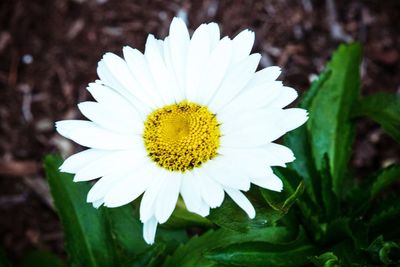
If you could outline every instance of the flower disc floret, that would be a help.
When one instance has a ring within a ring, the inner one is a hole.
[[[145,122],[143,137],[145,146],[149,157],[160,166],[171,171],[177,171],[184,172],[200,166],[217,155],[217,151],[220,143],[220,131],[219,124],[215,115],[207,107],[186,101],[183,101],[179,103],[166,106],[155,110],[149,114]]]

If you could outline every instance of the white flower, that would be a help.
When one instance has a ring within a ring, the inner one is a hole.
[[[282,109],[297,97],[296,91],[276,80],[280,74],[279,67],[269,67],[256,72],[261,54],[250,54],[254,40],[254,33],[245,29],[233,39],[226,37],[221,39],[218,25],[214,23],[204,24],[195,30],[191,39],[184,22],[176,17],[171,23],[169,35],[165,40],[157,40],[150,34],[147,40],[144,54],[130,47],[123,47],[124,59],[108,52],[99,63],[97,71],[100,80],[90,84],[87,89],[97,102],[83,102],[78,105],[80,110],[90,121],[78,120],[65,120],[56,123],[57,131],[62,135],[89,149],[69,157],[60,168],[61,171],[75,174],[74,181],[87,181],[100,178],[89,192],[86,200],[96,206],[117,207],[127,204],[143,194],[140,206],[140,218],[144,225],[144,238],[149,245],[154,242],[157,224],[166,222],[171,215],[180,193],[188,210],[206,217],[211,209],[221,205],[226,193],[252,218],[256,215],[252,205],[242,192],[249,190],[251,183],[271,190],[282,191],[282,182],[272,171],[271,166],[282,166],[294,160],[293,152],[286,147],[272,142],[287,132],[301,126],[307,119],[307,111],[298,108]]]

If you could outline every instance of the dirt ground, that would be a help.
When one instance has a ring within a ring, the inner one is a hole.
[[[256,40],[254,51],[262,52],[261,66],[278,65],[283,68],[282,80],[302,92],[309,87],[310,81],[322,68],[339,43],[358,39],[365,46],[362,70],[362,93],[366,94],[378,91],[400,92],[400,3],[396,1],[358,1],[270,0],[260,1],[244,0],[228,1],[206,0],[202,1],[120,0],[1,0],[0,5],[0,245],[13,262],[17,262],[29,251],[36,248],[46,249],[63,256],[63,237],[61,228],[51,205],[41,167],[41,159],[48,153],[70,154],[78,148],[54,132],[54,121],[80,117],[76,104],[89,98],[85,86],[96,78],[96,66],[103,53],[109,51],[121,54],[121,46],[128,45],[143,49],[147,33],[153,33],[159,37],[166,37],[171,19],[177,15],[186,18],[191,31],[203,22],[217,21],[220,25],[223,35],[233,35],[248,27],[256,32]],[[360,120],[357,125],[358,130],[352,162],[356,175],[368,175],[379,167],[394,163],[400,163],[400,147],[375,124],[367,120]]]

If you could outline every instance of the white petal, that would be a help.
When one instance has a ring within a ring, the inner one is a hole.
[[[219,153],[224,154],[228,154],[224,157],[229,157],[229,153],[232,153],[234,155],[245,155],[253,161],[260,162],[260,164],[271,166],[279,166],[286,167],[285,163],[291,162],[295,159],[292,151],[288,148],[278,144],[271,143],[253,148],[222,148]]]
[[[222,204],[224,197],[224,191],[221,185],[208,176],[208,174],[204,172],[204,170],[200,168],[199,168],[192,171],[195,177],[195,179],[199,179],[200,188],[202,195],[203,200],[212,208],[214,208],[218,207]]]
[[[118,184],[118,182],[129,177],[126,175],[131,174],[130,172],[117,170],[112,173],[103,177],[97,181],[94,185],[89,191],[87,197],[87,202],[93,202],[91,203],[97,202],[101,199],[104,204],[104,198],[111,189]],[[136,171],[135,168],[132,168],[132,171]]]
[[[124,97],[117,92],[110,88],[98,83],[90,83],[87,89],[91,94],[96,101],[105,107],[112,108],[114,112],[118,114],[118,116],[127,120],[138,121],[142,121],[141,117],[137,110],[133,107],[131,103],[127,101]]]
[[[191,172],[188,172],[183,175],[182,179],[181,192],[182,197],[185,203],[187,209],[191,212],[198,213],[202,204],[202,200],[198,182],[195,178]]]
[[[111,88],[120,94],[124,96],[125,96],[127,92],[126,91],[116,79],[112,76],[103,60],[100,60],[98,63],[97,69],[97,73],[100,79],[102,84],[106,85],[106,86]]]
[[[174,91],[173,86],[177,86],[173,83],[173,79],[171,78],[171,74],[166,67],[163,56],[163,47],[158,40],[155,39],[153,35],[149,35],[146,42],[145,49],[145,56],[147,60],[149,67],[151,73],[156,86],[158,91],[163,99],[164,103],[169,104],[174,103],[175,99],[173,94],[170,93]]]
[[[91,122],[90,122],[82,120],[62,120],[64,121],[59,121],[55,123],[56,129],[59,134],[65,137],[70,139],[70,136],[72,132],[79,128],[83,128],[88,126],[88,125],[93,123]]]
[[[272,169],[261,159],[256,158],[248,153],[243,149],[220,147],[219,152],[222,156],[229,158],[233,158],[231,162],[240,162],[240,166],[244,172],[248,173],[248,177],[260,177],[272,174]]]
[[[174,69],[173,64],[174,60],[176,59],[172,58],[169,37],[166,37],[164,41],[164,58],[166,69],[167,74],[171,81],[172,86],[170,88],[170,94],[172,94],[174,98],[175,103],[178,103],[184,100],[185,98],[183,89],[181,89],[176,78]],[[181,78],[184,75],[180,74]]]
[[[279,76],[281,74],[281,70],[279,67],[275,66],[270,66],[272,67],[268,67],[256,72],[255,74],[249,82],[246,88],[250,88],[254,86],[258,86],[275,81]]]
[[[282,93],[283,86],[281,82],[271,82],[269,83],[254,87],[250,89],[243,90],[238,96],[234,98],[232,102],[228,104],[225,108],[220,111],[219,114],[223,114],[225,113],[229,114],[233,117],[245,111],[256,110],[264,107],[271,106],[281,108],[284,106],[275,105],[271,105]]]
[[[153,217],[151,218],[145,222],[144,221],[143,230],[143,235],[144,239],[147,244],[151,245],[154,243],[155,237],[156,232],[158,223],[155,217]]]
[[[272,155],[277,158],[284,163],[288,163],[294,161],[295,159],[294,155],[292,151],[292,150],[285,146],[279,144],[271,143],[267,144],[267,145],[260,147],[260,150],[265,151],[270,155]],[[272,166],[274,165],[269,165]]]
[[[70,173],[75,173],[82,168],[88,164],[99,159],[100,158],[108,154],[110,152],[105,150],[92,149],[88,149],[81,152],[75,154],[66,159],[62,165],[59,167],[60,171]]]
[[[262,133],[257,133],[257,136],[252,130],[252,136],[250,137],[248,132],[239,134],[230,134],[226,136],[222,136],[220,142],[221,140],[221,146],[234,148],[243,147],[247,148],[260,146],[261,145],[267,143],[267,139],[266,139],[264,134]]]
[[[223,80],[230,65],[231,58],[232,52],[232,46],[230,38],[225,37],[217,44],[216,48],[212,51],[206,66],[204,74],[201,79],[199,89],[199,93],[196,99],[197,103],[206,105],[217,91]]]
[[[223,111],[223,112],[217,114],[217,118],[221,125],[221,130],[224,135],[237,129],[241,129],[250,125],[259,124],[270,127],[274,127],[276,122],[276,118],[284,115],[282,109],[276,108],[262,108],[264,109],[247,110],[239,113]]]
[[[214,49],[220,40],[220,31],[219,27],[217,23],[212,22],[208,24],[207,23],[208,34],[209,32],[210,44],[210,48],[211,50]]]
[[[282,183],[281,179],[274,174],[271,174],[267,176],[257,177],[252,177],[251,179],[252,183],[264,188],[279,192],[282,191],[283,187],[283,183]]]
[[[138,197],[146,190],[153,180],[153,176],[148,176],[149,170],[154,167],[148,163],[140,169],[133,173],[132,173],[125,179],[120,182],[109,191],[106,195],[104,199],[104,205],[108,207],[118,207],[129,203],[134,200]]]
[[[123,51],[124,57],[131,73],[135,79],[140,85],[143,91],[146,92],[151,99],[154,104],[158,107],[160,107],[164,104],[162,99],[156,87],[152,76],[147,62],[145,56],[138,50],[132,48],[128,46],[124,46]]]
[[[134,133],[141,134],[143,131],[143,124],[140,120],[136,121],[132,118],[129,120],[124,120],[124,117],[121,118],[117,112],[110,108],[108,108],[96,102],[87,101],[82,103],[78,104],[78,108],[85,117],[92,121],[99,126],[114,132],[125,133]]]
[[[262,159],[249,155],[249,153],[235,149],[220,148],[220,153],[225,156],[234,157],[236,158],[235,162],[240,162],[240,166],[249,174],[250,179],[252,183],[264,188],[267,188],[276,191],[282,191],[282,182],[274,173],[273,175],[272,169],[263,162]]]
[[[297,97],[298,96],[297,91],[292,88],[288,87],[282,87],[280,91],[280,93],[273,101],[269,106],[272,107],[282,108],[288,105],[294,101]]]
[[[133,179],[138,177],[127,177],[124,181],[119,183],[117,186],[113,187],[112,191],[107,193],[104,199],[104,205],[110,208],[119,207],[127,204],[133,201],[137,198],[147,189],[148,183],[147,181],[140,180],[140,178],[145,179],[147,177],[142,177],[135,179]],[[128,186],[133,186],[130,190]]]
[[[279,125],[279,120],[282,120],[283,116],[282,110],[259,110],[256,112],[251,112],[238,117],[236,122],[232,121],[233,120],[221,124],[221,129],[222,135],[220,141],[221,146],[228,147],[253,147],[262,145],[275,140],[287,132],[284,126]]]
[[[127,91],[133,95],[138,99],[150,107],[154,107],[154,103],[152,100],[143,88],[141,88],[138,82],[134,78],[127,64],[123,59],[116,55],[112,53],[107,53],[102,57],[109,70],[113,76],[125,89]]]
[[[155,205],[157,198],[158,195],[164,183],[168,179],[168,175],[164,175],[166,173],[161,170],[154,169],[155,173],[151,174],[154,178],[153,182],[152,183],[148,188],[144,194],[141,201],[140,208],[140,220],[143,222],[147,221],[150,218],[155,214]]]
[[[97,160],[90,163],[78,171],[75,176],[74,179],[75,182],[92,180],[111,173],[117,170],[135,169],[135,168],[139,167],[142,163],[147,161],[145,152],[142,152],[130,150],[122,151],[110,152],[109,154]]]
[[[127,101],[129,101],[140,114],[146,114],[151,110],[149,106],[139,100],[127,90],[124,85],[120,83],[117,78],[114,77],[111,71],[107,65],[104,59],[102,59],[98,64],[98,71],[97,71],[102,83],[106,85],[114,90],[124,97]]]
[[[135,149],[143,147],[143,141],[141,137],[137,135],[131,135],[115,133],[109,131],[105,129],[99,127],[92,122],[87,121],[71,120],[64,120],[56,123],[56,127],[58,132],[62,135],[83,146],[100,149],[112,150],[127,149]]]
[[[157,47],[158,47],[161,58],[162,59],[164,60],[164,40],[158,39],[155,38],[155,40]]]
[[[249,174],[250,179],[253,184],[253,178],[251,177],[261,177],[272,174],[273,173],[272,168],[263,163],[264,164],[260,164],[259,162],[252,161],[254,162],[247,162],[243,164],[243,168],[246,168],[246,170]]]
[[[221,123],[221,130],[222,134],[221,141],[221,146],[234,147],[252,147],[262,145],[277,139],[287,132],[292,130],[302,125],[307,119],[307,112],[302,109],[288,109],[284,110],[275,108],[264,108],[234,116],[230,116],[227,112],[216,116]]]
[[[210,207],[203,199],[202,202],[198,210],[197,211],[193,211],[197,214],[204,217],[208,216],[210,212]]]
[[[185,23],[182,19],[178,18],[174,18],[171,24],[170,29],[169,36],[169,40],[170,46],[169,44],[170,53],[172,60],[172,65],[176,80],[183,97],[184,97],[185,85],[185,71],[187,59],[187,54],[190,38],[188,30]]]
[[[254,208],[250,201],[249,201],[243,193],[238,190],[233,189],[229,188],[225,188],[226,193],[230,196],[235,203],[246,212],[250,219],[252,219],[255,217],[256,213]]]
[[[156,206],[155,215],[159,223],[163,223],[166,222],[173,212],[175,208],[178,198],[181,184],[181,180],[182,176],[177,173],[173,173],[173,175],[169,176],[167,180],[165,180],[164,184],[159,193],[157,199]]]
[[[104,200],[103,199],[99,199],[101,200],[94,201],[92,204],[94,208],[98,209],[104,202]]]
[[[248,57],[238,64],[228,72],[219,89],[211,100],[209,106],[213,111],[217,112],[223,108],[227,104],[232,101],[233,98],[238,95],[252,77],[261,57],[260,54],[253,54]]]
[[[245,59],[250,53],[253,45],[254,43],[255,36],[254,32],[253,32],[249,30],[242,30],[233,40],[233,44],[234,50],[233,48],[234,53],[233,58],[233,62],[231,63],[236,63],[241,61]]]
[[[186,90],[185,94],[187,99],[190,101],[195,101],[198,94],[199,85],[201,80],[202,74],[205,70],[206,65],[210,52],[210,48],[211,46],[208,29],[206,24],[201,24],[195,31],[190,42],[188,50],[187,62],[186,69]]]
[[[247,191],[250,187],[250,182],[245,172],[241,171],[240,167],[240,162],[235,162],[231,160],[233,159],[228,157],[222,156],[217,156],[217,157],[204,164],[203,168],[210,178],[212,178],[225,187],[228,187]]]
[[[308,119],[308,114],[306,110],[298,108],[291,108],[289,109],[285,109],[284,111],[284,115],[282,118],[279,122],[277,126],[283,129],[287,132],[297,128],[305,123]]]

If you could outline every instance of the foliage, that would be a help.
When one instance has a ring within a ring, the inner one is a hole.
[[[359,100],[357,105],[354,105],[354,116],[363,115],[368,116],[375,121],[379,123],[386,132],[399,142],[400,142],[400,116],[399,118],[400,110],[400,95],[389,94],[381,92],[371,95],[365,97]]]
[[[283,180],[284,190],[279,193],[253,186],[246,194],[256,208],[257,216],[252,221],[227,196],[221,208],[214,209],[206,219],[186,211],[180,200],[172,218],[158,231],[156,243],[152,246],[145,245],[142,238],[142,225],[138,219],[137,202],[115,209],[94,209],[84,201],[90,185],[86,183],[72,183],[72,176],[58,172],[62,159],[56,156],[48,156],[44,163],[55,204],[64,228],[67,252],[71,266],[164,266],[321,266],[325,267],[342,266],[372,266],[400,264],[400,231],[398,224],[400,217],[400,195],[390,191],[391,186],[399,181],[400,166],[389,166],[368,177],[353,177],[349,164],[357,117],[367,116],[379,123],[386,132],[396,140],[400,142],[400,100],[398,96],[382,93],[360,97],[360,78],[359,69],[362,52],[359,44],[340,45],[325,69],[300,101],[299,106],[309,111],[309,120],[307,124],[287,134],[283,140],[294,152],[297,159],[286,168],[274,168],[274,172]],[[198,234],[188,238],[187,229]]]
[[[45,160],[45,166],[48,175],[48,179],[55,205],[58,211],[60,219],[64,227],[66,248],[69,254],[70,261],[79,266],[97,267],[113,265],[117,261],[116,245],[114,241],[104,209],[99,210],[93,209],[91,205],[86,202],[86,196],[91,186],[87,183],[83,183],[76,187],[71,176],[58,171],[61,162],[61,158],[48,156]]]

